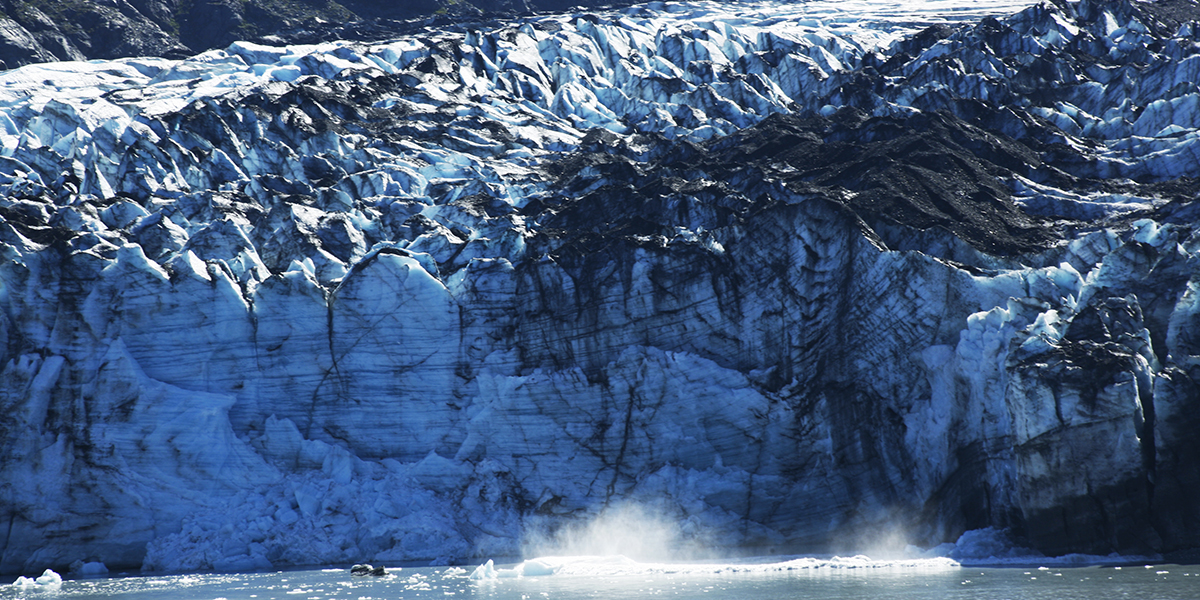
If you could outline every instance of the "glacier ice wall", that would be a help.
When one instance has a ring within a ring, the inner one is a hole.
[[[930,546],[977,527],[1003,527],[1044,552],[1167,552],[1194,546],[1200,529],[1197,421],[1200,342],[1196,148],[1200,135],[1200,33],[1185,5],[1087,2],[1037,5],[930,2],[918,7],[866,1],[794,4],[653,4],[617,12],[531,18],[506,25],[466,25],[378,43],[275,47],[239,43],[183,61],[136,59],[31,66],[0,74],[0,340],[1,571],[19,571],[86,560],[150,569],[238,569],[353,561],[450,561],[520,552],[523,534],[586,518],[613,502],[648,503],[715,545],[769,550],[827,548],[896,531]]]

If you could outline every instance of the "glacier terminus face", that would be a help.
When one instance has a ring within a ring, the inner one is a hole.
[[[241,42],[183,60],[148,58],[32,65],[0,74],[0,572],[31,572],[81,561],[148,570],[241,570],[348,562],[459,562],[480,556],[518,556],[529,540],[621,505],[641,505],[678,523],[678,538],[731,552],[831,551],[892,536],[926,548],[990,526],[1045,554],[1189,551],[1200,537],[1200,284],[1200,86],[1200,9],[1190,2],[897,2],[824,0],[798,3],[651,3],[618,10],[455,25],[391,40],[274,47]]]

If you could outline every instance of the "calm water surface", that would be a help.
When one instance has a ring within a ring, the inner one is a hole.
[[[0,586],[0,599],[100,598],[111,599],[341,600],[446,598],[485,598],[501,600],[659,598],[719,600],[797,599],[826,600],[876,598],[907,600],[959,598],[976,600],[1123,599],[1200,599],[1200,566],[1142,565],[1121,567],[1029,568],[960,568],[928,570],[907,568],[846,569],[809,569],[768,573],[641,573],[599,576],[559,575],[478,581],[467,578],[471,570],[426,567],[398,569],[383,578],[353,577],[344,569],[238,574],[207,574],[67,580],[57,589],[22,589],[9,585]]]

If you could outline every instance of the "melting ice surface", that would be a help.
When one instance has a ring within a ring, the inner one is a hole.
[[[41,589],[14,585],[0,586],[0,599],[85,597],[89,598],[258,599],[262,600],[399,598],[403,599],[473,597],[504,599],[556,598],[560,599],[669,597],[714,600],[753,598],[835,599],[880,597],[1009,599],[1062,598],[1116,599],[1121,598],[1192,599],[1200,582],[1200,567],[1171,565],[1094,566],[1070,568],[1037,566],[1015,568],[963,567],[945,559],[875,561],[865,557],[677,564],[638,563],[622,557],[547,557],[526,562],[557,566],[558,572],[502,579],[471,579],[469,570],[457,567],[395,569],[385,577],[352,577],[347,569],[332,569],[241,574],[214,574],[67,580],[57,587]]]

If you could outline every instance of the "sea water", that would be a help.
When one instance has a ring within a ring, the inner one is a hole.
[[[357,577],[344,568],[232,574],[194,574],[68,579],[54,586],[0,586],[0,600],[56,598],[212,600],[327,600],[487,598],[500,600],[661,598],[718,600],[805,599],[820,600],[886,598],[890,600],[963,599],[1047,600],[1052,599],[1200,599],[1200,566],[1140,565],[1065,567],[1028,566],[990,567],[965,567],[942,561],[871,562],[861,558],[838,564],[800,560],[727,563],[645,564],[612,557],[600,559],[577,559],[559,564],[558,573],[519,577],[511,570],[495,569],[502,576],[473,579],[474,569],[457,567],[393,568],[383,577]]]

